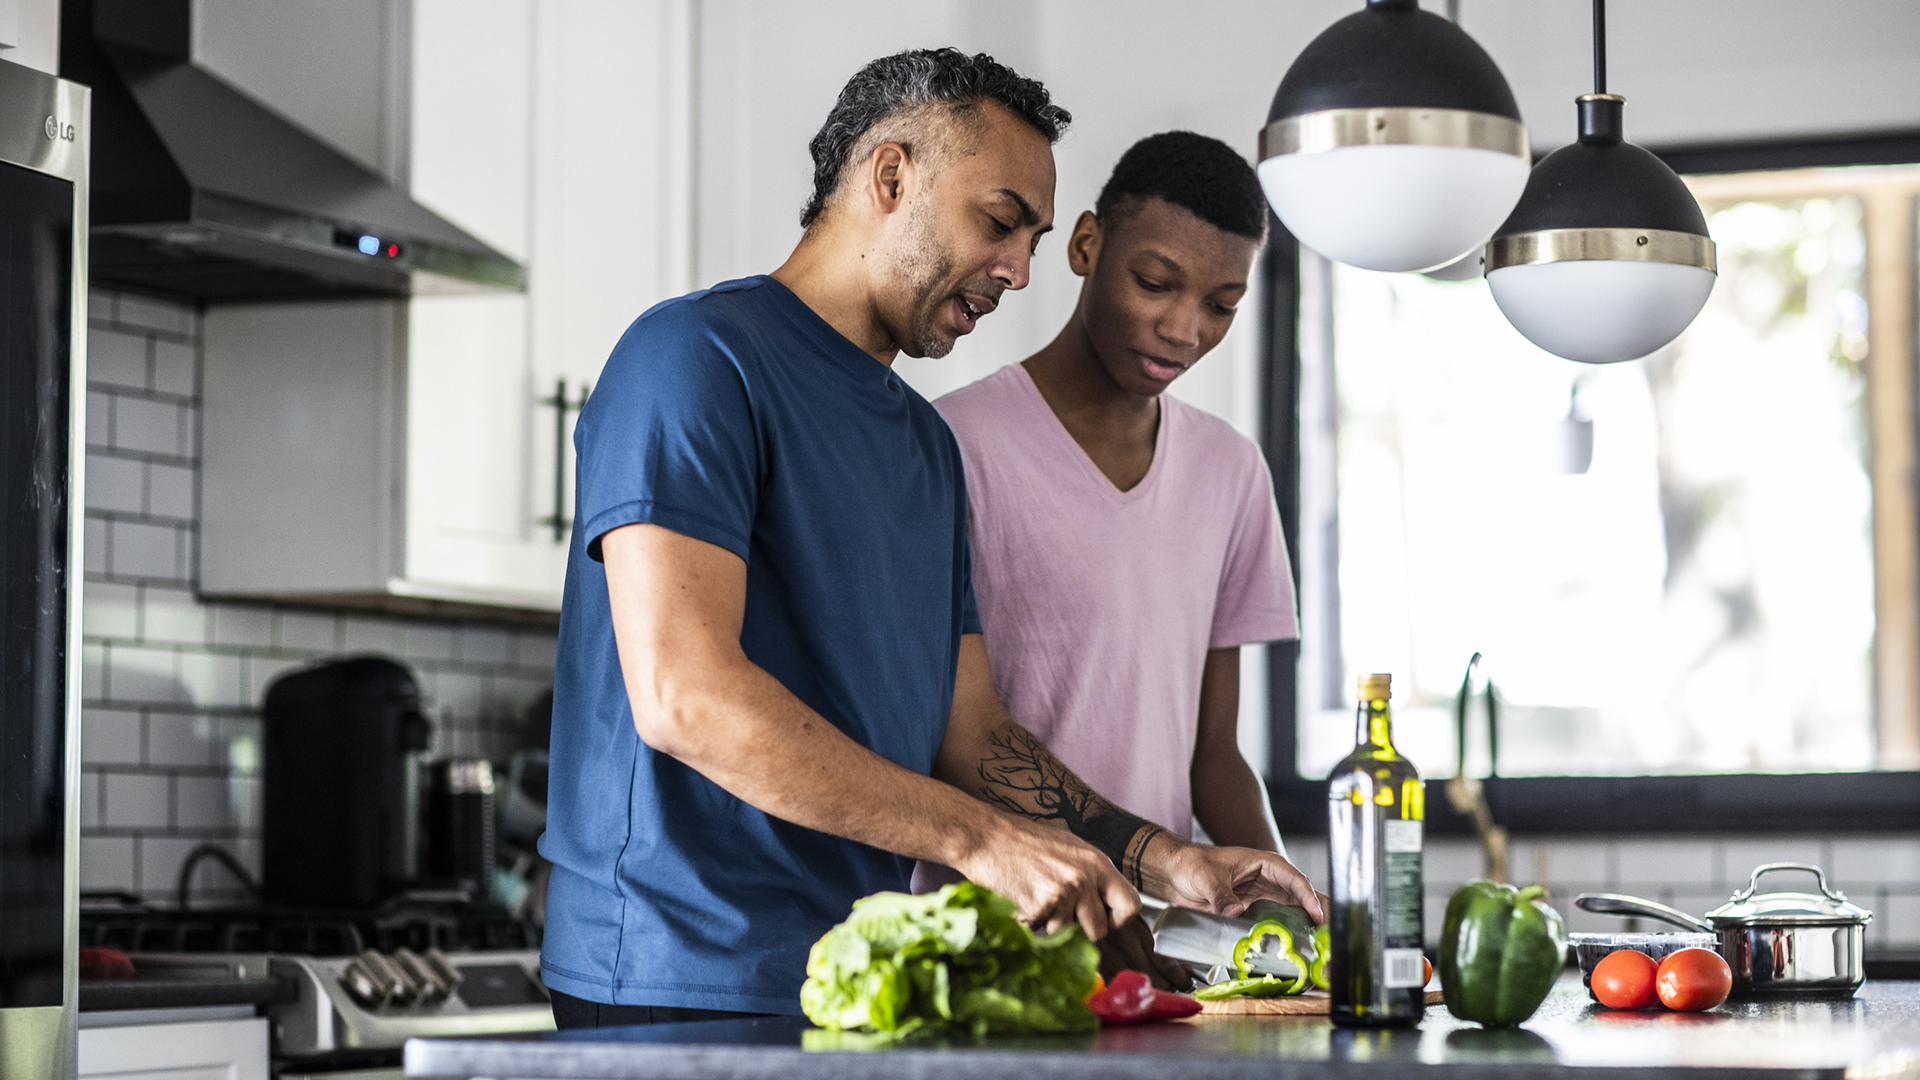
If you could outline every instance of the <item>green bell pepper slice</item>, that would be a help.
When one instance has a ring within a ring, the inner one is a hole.
[[[1308,972],[1311,985],[1322,990],[1330,990],[1330,977],[1328,973],[1328,964],[1331,953],[1330,940],[1330,927],[1323,924],[1314,929],[1312,936],[1314,952]]]
[[[1217,1001],[1238,998],[1274,998],[1299,994],[1298,981],[1269,975],[1250,978],[1235,979],[1195,989],[1192,996],[1200,1001]]]
[[[1252,973],[1247,962],[1249,955],[1260,950],[1264,939],[1270,937],[1278,939],[1280,956],[1294,965],[1299,974],[1294,980],[1281,980],[1289,986],[1283,993],[1296,994],[1304,991],[1309,982],[1310,964],[1295,947],[1294,932],[1278,920],[1265,919],[1255,923],[1248,933],[1237,942],[1232,953],[1232,961],[1241,981],[1251,979]]]
[[[1514,1026],[1531,1017],[1564,968],[1567,944],[1565,926],[1559,914],[1545,902],[1545,889],[1539,885],[1517,890],[1512,886],[1478,879],[1459,888],[1449,901],[1441,942],[1439,973],[1446,1006],[1455,1017],[1491,1027]]]

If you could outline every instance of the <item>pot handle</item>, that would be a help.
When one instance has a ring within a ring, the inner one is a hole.
[[[1734,894],[1730,901],[1735,903],[1747,901],[1755,894],[1760,877],[1769,872],[1785,870],[1798,870],[1812,873],[1816,878],[1818,888],[1823,895],[1832,900],[1844,902],[1846,897],[1828,886],[1822,869],[1814,865],[1785,862],[1759,865],[1753,872],[1748,886]]]
[[[1641,916],[1648,917],[1692,930],[1711,933],[1715,931],[1713,925],[1706,920],[1654,901],[1628,895],[1599,893],[1601,894],[1581,894],[1574,899],[1577,907],[1590,912],[1626,916]]]

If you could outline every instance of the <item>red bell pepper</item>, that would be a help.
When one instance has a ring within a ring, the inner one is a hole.
[[[1187,995],[1155,990],[1146,974],[1131,970],[1118,973],[1104,989],[1088,998],[1087,1004],[1104,1025],[1132,1024],[1191,1016],[1201,1012],[1201,1002]]]

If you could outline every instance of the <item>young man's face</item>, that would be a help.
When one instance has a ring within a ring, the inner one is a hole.
[[[1081,216],[1069,245],[1074,271],[1086,277],[1081,302],[1088,334],[1109,377],[1127,393],[1144,397],[1157,396],[1223,339],[1245,294],[1260,241],[1222,230],[1162,199],[1152,198],[1121,207],[1110,230],[1088,213]]]
[[[878,296],[881,317],[903,352],[916,357],[943,357],[996,306],[1004,290],[1025,288],[1029,278],[1031,257],[1041,235],[1052,227],[1055,174],[1051,148],[1044,136],[998,103],[982,104],[983,126],[974,136],[972,152],[950,154],[914,196],[898,226],[887,235],[887,250],[881,254],[888,264]]]

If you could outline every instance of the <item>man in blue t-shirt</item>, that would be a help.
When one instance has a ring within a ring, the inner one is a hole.
[[[541,969],[562,1028],[752,1013],[796,1013],[808,947],[864,894],[907,887],[915,858],[943,863],[1012,898],[1025,918],[1049,929],[1075,921],[1134,966],[1181,978],[1149,951],[1137,888],[1185,906],[1234,914],[1262,896],[1320,908],[1309,883],[1278,854],[1193,845],[1102,799],[1007,714],[993,692],[970,580],[966,496],[958,445],[938,413],[890,370],[896,354],[943,357],[1008,290],[1026,286],[1034,244],[1052,225],[1054,178],[1051,145],[1069,119],[1041,86],[986,58],[943,49],[905,52],[870,63],[849,82],[811,147],[816,169],[801,242],[779,270],[662,303],[638,318],[616,347],[577,428],[578,492],[557,663],[548,829],[539,847],[554,864]]]

